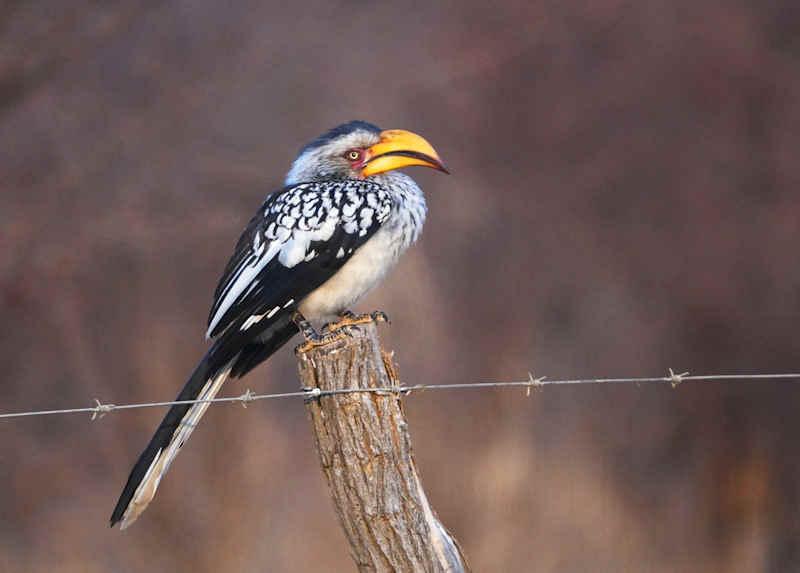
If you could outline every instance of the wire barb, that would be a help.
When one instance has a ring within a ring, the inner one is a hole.
[[[116,405],[112,404],[104,404],[99,401],[99,399],[95,398],[94,401],[96,405],[92,410],[92,414],[90,420],[93,421],[103,418],[107,414],[111,412],[116,409]]]
[[[669,376],[664,380],[669,381],[673,389],[674,389],[683,382],[686,377],[690,375],[688,371],[678,374],[675,373],[672,368],[668,368]]]
[[[248,403],[254,401],[256,398],[256,394],[252,392],[252,390],[248,388],[239,398],[241,403],[242,407],[246,409]]]
[[[534,378],[532,373],[528,371],[528,379],[529,383],[526,387],[526,397],[530,397],[532,388],[540,389],[544,386],[545,382],[546,376]]]

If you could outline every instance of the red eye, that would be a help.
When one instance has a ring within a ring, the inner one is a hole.
[[[354,162],[360,160],[362,156],[362,150],[358,149],[352,149],[346,152],[345,156],[349,161]]]

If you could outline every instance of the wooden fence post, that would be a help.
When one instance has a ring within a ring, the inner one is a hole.
[[[321,464],[339,520],[351,547],[351,554],[361,572],[415,571],[466,573],[468,568],[456,540],[439,521],[429,504],[416,470],[407,423],[402,410],[401,396],[396,392],[379,393],[352,393],[323,396],[307,400],[306,404],[311,420]],[[340,337],[320,345],[303,345],[297,349],[300,379],[304,388],[318,388],[322,391],[343,389],[399,386],[391,356],[381,350],[375,322],[371,319],[338,330]]]

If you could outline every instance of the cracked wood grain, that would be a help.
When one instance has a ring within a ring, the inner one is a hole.
[[[468,568],[456,540],[439,521],[429,504],[416,470],[408,427],[398,393],[354,393],[320,397],[306,402],[323,472],[329,487],[339,521],[350,544],[352,556],[360,572],[402,571],[449,572],[467,572]],[[336,389],[399,386],[396,371],[388,354],[382,351],[374,321],[340,329],[341,335],[334,340],[315,347],[299,347],[297,353],[301,383],[305,388]]]

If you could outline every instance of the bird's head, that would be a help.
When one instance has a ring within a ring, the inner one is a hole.
[[[286,178],[287,185],[333,178],[346,178],[361,179],[404,167],[417,165],[429,167],[447,173],[446,169],[432,146],[421,136],[405,130],[389,130],[383,131],[369,123],[361,121],[352,121],[334,128],[314,140],[301,149]]]

